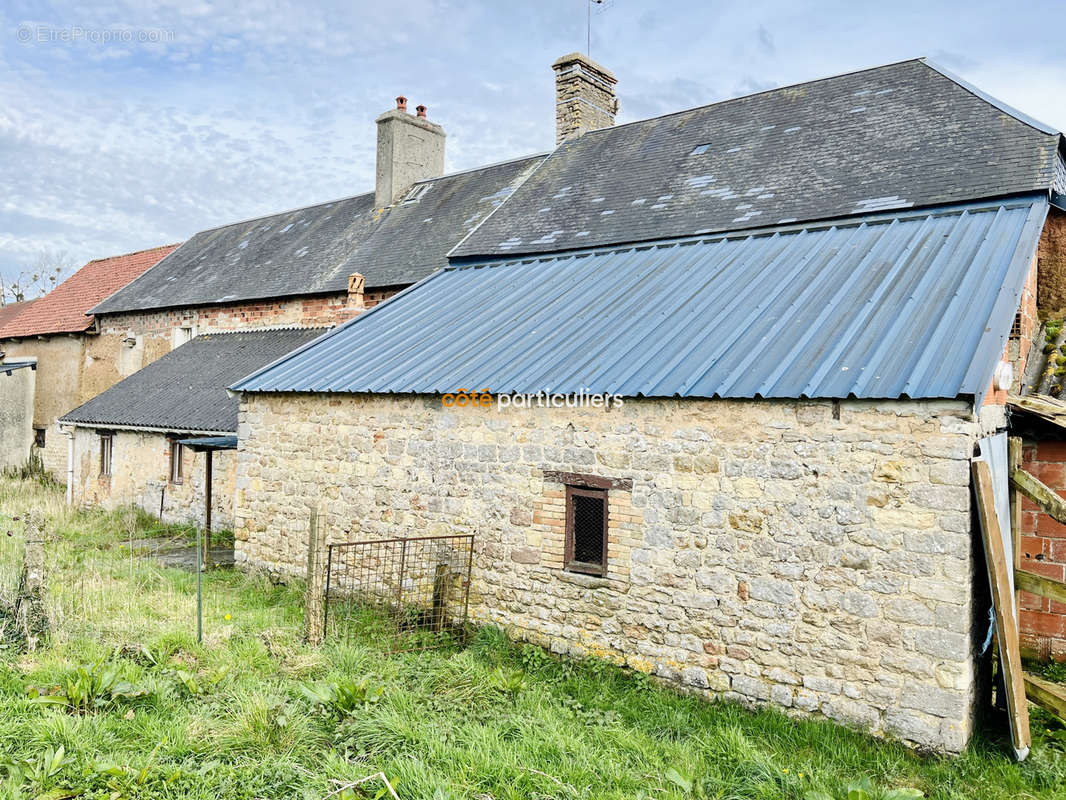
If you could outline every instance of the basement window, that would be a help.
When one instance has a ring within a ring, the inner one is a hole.
[[[169,438],[169,482],[173,484],[183,484],[184,462],[184,446],[180,444],[176,438]]]
[[[112,473],[113,434],[109,432],[100,432],[100,475],[103,477],[109,477]]]
[[[580,487],[567,485],[566,490],[566,509],[565,570],[600,576],[606,574],[607,552],[608,504],[608,491],[604,489]]]
[[[46,428],[34,428],[34,446],[38,449],[44,449],[46,445]]]

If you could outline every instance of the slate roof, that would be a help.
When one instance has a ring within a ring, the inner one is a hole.
[[[778,227],[754,233],[669,241],[658,244],[597,249],[449,268],[351,320],[312,343],[232,385],[235,390],[441,394],[487,387],[494,393],[585,392],[649,397],[798,398],[981,398],[1001,356],[1049,207],[1046,193],[1016,200],[857,216],[842,222]]]
[[[374,192],[211,229],[196,234],[168,259],[93,309],[97,313],[230,303],[237,301],[346,291],[350,273],[362,272],[368,289],[412,284],[446,264],[446,253],[509,195],[511,191],[545,156],[540,155],[421,182],[429,187],[418,203],[400,203],[382,211],[374,208]]]
[[[179,347],[62,417],[60,423],[97,427],[131,427],[202,433],[231,433],[237,430],[238,399],[229,397],[225,387],[242,376],[267,364],[319,336],[324,329],[276,329],[202,335]]]
[[[833,218],[891,208],[921,207],[1051,189],[1061,134],[998,102],[925,60],[912,60],[728,100],[666,116],[595,131],[560,146],[501,209],[451,253],[458,258],[546,252]]]
[[[36,300],[13,319],[5,322],[0,316],[0,339],[85,331],[93,325],[95,317],[86,315],[95,305],[139,276],[176,249],[180,245],[172,244],[126,254],[92,260],[44,296]]]

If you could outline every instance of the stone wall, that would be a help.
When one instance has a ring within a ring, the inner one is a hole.
[[[118,430],[113,432],[112,475],[101,476],[101,452],[99,430],[78,427],[74,435],[74,481],[73,502],[79,506],[98,505],[107,509],[135,505],[154,515],[159,515],[161,499],[163,503],[162,519],[166,522],[192,522],[203,525],[205,506],[205,454],[186,449],[184,456],[184,478],[181,484],[169,483],[170,441],[163,433]],[[235,462],[234,453],[222,451],[213,455],[213,529],[232,529]]]
[[[1040,312],[1044,318],[1051,317],[1060,318],[1066,315],[1066,212],[1051,208],[1038,246],[1039,282],[1038,300]]]
[[[242,404],[234,513],[238,562],[287,574],[301,574],[306,560],[308,506],[319,504],[330,541],[471,531],[477,536],[471,607],[476,619],[503,625],[512,635],[574,654],[603,656],[701,692],[784,707],[794,714],[822,715],[921,745],[958,751],[969,738],[975,693],[974,634],[976,616],[970,506],[969,463],[977,428],[963,402],[919,403],[628,400],[622,409],[443,408],[437,397],[246,395]],[[609,497],[608,567],[603,579],[562,570],[560,497],[564,487],[553,471],[591,474],[618,480]]]
[[[26,463],[29,457],[33,440],[32,416],[33,412],[35,381],[35,372],[30,366],[11,370],[10,374],[0,371],[0,470],[13,467],[21,467]],[[21,359],[11,358],[7,361],[14,362]]]

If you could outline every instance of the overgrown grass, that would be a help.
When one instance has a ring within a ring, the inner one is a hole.
[[[764,798],[799,798],[817,790],[841,798],[847,783],[869,777],[879,794],[892,787],[916,787],[932,798],[1066,798],[1066,756],[1049,733],[1051,718],[1035,714],[1033,753],[1025,764],[1012,763],[1001,737],[981,733],[959,758],[929,758],[826,722],[796,722],[772,710],[752,712],[728,703],[709,703],[657,686],[647,678],[595,661],[563,661],[535,647],[512,644],[496,629],[480,630],[466,649],[389,656],[365,636],[312,649],[301,644],[301,586],[275,586],[261,576],[215,571],[205,577],[205,644],[194,641],[194,576],[130,556],[129,540],[160,533],[158,521],[137,512],[71,513],[54,487],[0,479],[0,534],[31,505],[45,511],[57,540],[49,546],[51,601],[58,629],[51,645],[41,653],[0,655],[0,748],[7,764],[0,798],[31,797],[50,790],[69,789],[87,798],[322,798],[344,783],[384,770],[402,798]],[[99,701],[82,710],[27,695],[61,696],[79,664],[117,665],[121,691],[98,688]]]

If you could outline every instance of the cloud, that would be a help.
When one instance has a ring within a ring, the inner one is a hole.
[[[0,7],[0,156],[5,180],[0,202],[0,272],[30,264],[41,248],[65,249],[81,261],[174,241],[220,224],[373,189],[375,118],[400,92],[425,105],[448,132],[447,169],[463,169],[549,149],[554,141],[554,101],[550,63],[558,56],[585,46],[586,22],[583,0],[542,0],[526,3],[413,0],[390,4],[367,0],[252,0],[238,4],[216,0],[114,0],[104,5],[16,0]],[[622,121],[663,114],[745,93],[927,53],[992,93],[1046,122],[1066,127],[1066,62],[1054,26],[1043,24],[1058,4],[1045,0],[1020,10],[977,0],[965,17],[917,0],[905,0],[876,12],[843,0],[819,3],[815,10],[784,0],[747,4],[710,4],[696,0],[663,4],[613,3],[593,17],[593,55],[618,75]],[[24,29],[35,32],[33,41],[20,41]]]

